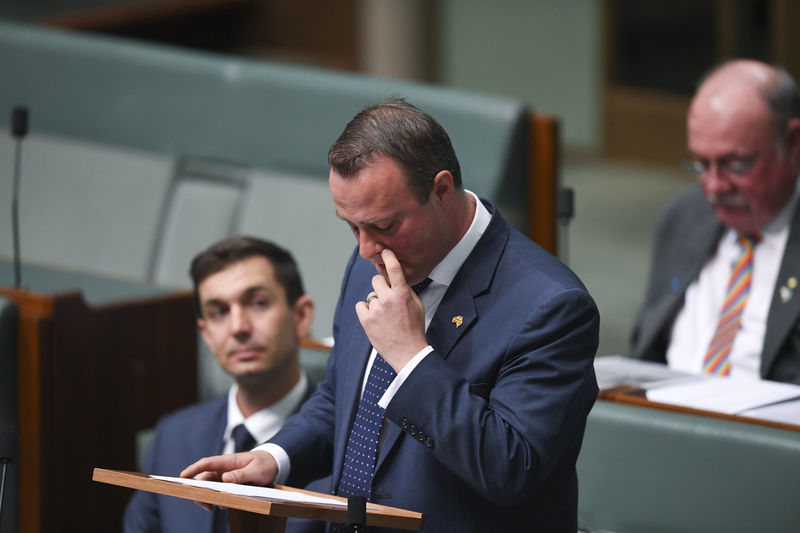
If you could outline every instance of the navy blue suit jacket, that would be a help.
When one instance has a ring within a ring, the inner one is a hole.
[[[209,401],[187,407],[166,416],[159,421],[156,427],[154,440],[147,456],[145,471],[149,473],[177,477],[186,466],[204,457],[222,453],[223,443],[223,434],[227,424],[227,394]],[[124,517],[124,532],[129,533],[212,533],[213,523],[213,513],[205,510],[190,500],[136,491],[127,505]],[[321,523],[301,525],[301,521],[296,521],[296,531],[318,531],[322,529]],[[310,382],[304,400],[310,396],[314,386]]]
[[[377,503],[424,512],[426,532],[546,531],[575,533],[577,526],[577,480],[575,466],[587,417],[598,391],[592,364],[598,343],[599,316],[593,300],[576,276],[558,260],[511,228],[489,202],[483,201],[493,215],[489,226],[449,287],[426,333],[433,350],[400,388],[384,413],[389,421],[379,452],[373,485],[373,500]],[[360,395],[361,382],[371,348],[354,310],[355,304],[370,292],[375,269],[355,251],[347,266],[334,322],[335,345],[328,363],[327,377],[297,415],[292,417],[272,441],[284,447],[291,460],[290,485],[304,485],[308,480],[331,474],[331,490],[339,480],[348,437]]]

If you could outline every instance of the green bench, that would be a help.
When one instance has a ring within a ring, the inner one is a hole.
[[[799,515],[797,497],[800,492],[800,432],[734,421],[622,404],[599,400],[590,414],[578,465],[579,493],[579,525],[586,530],[622,533],[688,533],[780,532],[797,531]]]

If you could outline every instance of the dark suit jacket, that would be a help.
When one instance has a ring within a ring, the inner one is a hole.
[[[159,421],[156,427],[154,440],[147,456],[146,472],[160,475],[177,476],[186,466],[204,457],[221,453],[223,446],[223,435],[227,422],[227,394],[209,401],[187,407],[166,416]],[[213,523],[213,513],[205,510],[192,501],[146,492],[136,491],[127,505],[124,517],[124,532],[129,533],[212,533]],[[322,531],[321,523],[312,524],[308,521],[297,521],[295,531]],[[314,386],[310,381],[304,400],[311,396]]]
[[[678,193],[669,203],[661,214],[656,226],[653,256],[644,302],[638,314],[632,337],[632,357],[666,363],[666,353],[674,320],[683,306],[686,288],[698,278],[700,270],[715,252],[725,228],[705,201],[700,185],[693,185]],[[800,294],[795,294],[786,303],[781,299],[779,290],[791,276],[800,279],[800,209],[796,209],[790,221],[790,230],[768,314],[767,325],[761,359],[760,373],[762,378],[800,384]]]
[[[577,484],[575,465],[588,414],[598,392],[592,363],[597,348],[599,319],[595,304],[577,277],[556,259],[508,226],[490,203],[484,202],[493,214],[491,223],[449,287],[428,329],[427,338],[434,349],[411,374],[390,403],[385,414],[390,422],[382,437],[372,491],[376,503],[424,512],[426,532],[544,531],[576,532]],[[348,263],[334,321],[335,342],[325,380],[297,415],[293,416],[272,441],[284,447],[292,462],[289,484],[302,484],[310,479],[332,473],[332,489],[340,476],[347,440],[359,399],[361,383],[371,347],[353,307],[370,292],[375,269],[355,252]],[[464,320],[459,327],[453,318],[459,316]]]

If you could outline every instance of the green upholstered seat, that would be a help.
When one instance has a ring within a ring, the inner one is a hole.
[[[587,529],[625,533],[649,533],[793,531],[798,527],[797,496],[800,492],[800,432],[740,422],[598,401],[590,415],[578,464],[579,488],[579,524]]]

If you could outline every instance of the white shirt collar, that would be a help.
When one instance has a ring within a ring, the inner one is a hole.
[[[290,392],[277,402],[257,412],[245,419],[238,406],[236,399],[238,386],[235,382],[228,391],[228,422],[223,437],[225,441],[230,440],[233,428],[243,422],[257,443],[262,443],[272,437],[283,425],[286,419],[297,410],[302,401],[308,386],[308,378],[302,370],[300,379]]]
[[[465,190],[466,194],[470,195],[476,203],[476,210],[472,221],[467,231],[440,263],[436,265],[428,276],[434,283],[449,286],[457,273],[472,251],[491,221],[491,215],[476,195],[469,190]]]

